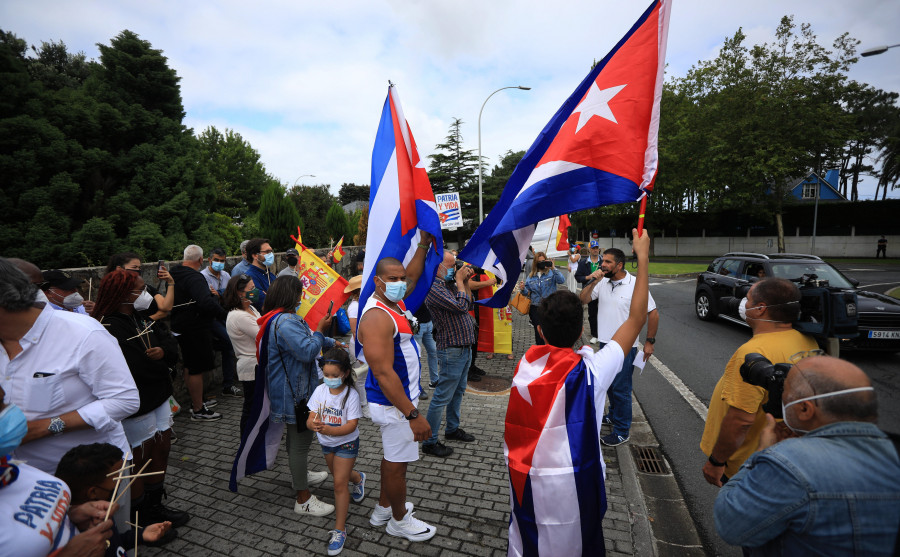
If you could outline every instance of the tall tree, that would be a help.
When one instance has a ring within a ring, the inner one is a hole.
[[[260,234],[269,239],[272,246],[276,251],[282,251],[294,245],[290,236],[300,221],[300,216],[295,205],[286,195],[284,186],[277,183],[270,183],[263,192],[258,213]]]
[[[436,154],[430,155],[429,176],[433,191],[437,193],[459,192],[465,233],[473,231],[478,222],[478,197],[477,184],[478,158],[473,149],[463,149],[463,139],[461,133],[462,119],[454,118],[449,129],[449,133],[444,142],[435,146]]]
[[[325,223],[330,242],[336,242],[342,237],[350,237],[350,224],[346,213],[338,203],[333,203],[326,214]]]
[[[263,191],[272,179],[267,173],[258,152],[236,132],[227,128],[224,134],[211,125],[199,135],[199,142],[201,158],[200,162],[215,184],[216,198],[213,210],[240,223],[242,218],[257,211]]]
[[[343,206],[355,201],[362,201],[368,203],[370,195],[370,187],[367,185],[358,185],[354,183],[345,183],[340,186],[338,194],[338,202]]]
[[[518,164],[525,155],[525,151],[516,151],[508,150],[501,158],[498,165],[494,166],[489,175],[484,177],[483,181],[482,190],[483,203],[485,216],[491,211],[498,201],[507,182]],[[476,211],[477,209],[477,198],[476,200]]]
[[[326,227],[325,217],[332,205],[336,202],[336,198],[330,193],[330,189],[328,185],[305,186],[292,186],[288,191],[288,196],[295,205],[305,226],[302,230],[303,242],[310,247],[324,247],[328,245],[329,236]]]

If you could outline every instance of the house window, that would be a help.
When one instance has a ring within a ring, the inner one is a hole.
[[[802,198],[805,199],[812,199],[816,198],[816,195],[818,184],[814,183],[803,183]]]

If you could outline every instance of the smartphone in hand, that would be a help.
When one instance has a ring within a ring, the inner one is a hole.
[[[328,310],[326,314],[326,318],[327,318],[331,317],[334,303],[333,299],[332,301],[331,299]]]

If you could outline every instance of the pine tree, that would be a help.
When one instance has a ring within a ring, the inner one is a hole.
[[[444,142],[435,146],[437,152],[430,156],[429,177],[434,193],[459,192],[460,196],[464,232],[471,232],[478,223],[478,191],[477,184],[478,158],[473,149],[463,149],[463,141],[460,129],[463,122],[460,118],[454,118],[449,129],[449,133]]]
[[[293,202],[285,196],[285,187],[276,182],[272,182],[264,191],[260,203],[260,208],[258,214],[260,235],[269,239],[271,246],[278,252],[294,246],[290,236],[300,222],[300,216]]]

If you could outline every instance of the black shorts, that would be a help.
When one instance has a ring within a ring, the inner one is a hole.
[[[211,370],[215,368],[215,356],[213,346],[212,334],[210,330],[200,330],[184,334],[180,334],[177,338],[181,351],[183,365],[189,375],[198,375]]]

